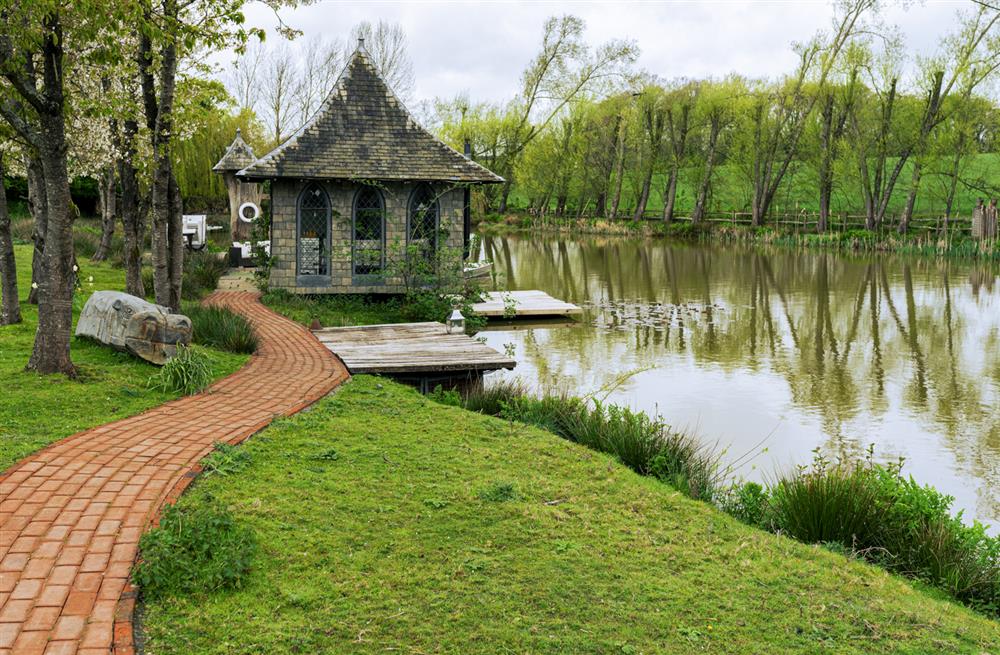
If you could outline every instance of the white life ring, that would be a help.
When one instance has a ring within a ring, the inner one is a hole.
[[[239,207],[238,212],[239,219],[243,222],[247,223],[251,223],[258,219],[260,215],[260,209],[254,202],[245,202]],[[248,217],[246,210],[249,209],[252,215]]]

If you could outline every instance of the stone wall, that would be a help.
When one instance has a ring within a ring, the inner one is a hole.
[[[319,183],[328,195],[331,205],[331,253],[328,279],[299,279],[296,269],[296,214],[299,195],[309,182],[298,180],[276,180],[271,187],[272,224],[271,237],[271,253],[276,259],[270,275],[270,287],[300,294],[348,293],[401,293],[404,289],[397,279],[378,280],[368,276],[353,277],[351,238],[353,203],[359,184],[341,181],[327,181]],[[407,208],[415,183],[384,182],[380,184],[386,210],[386,255],[405,246],[406,235]],[[442,239],[441,246],[456,258],[456,265],[460,265],[463,242],[463,188],[450,188],[447,183],[439,183],[433,187],[439,196],[441,230],[447,230],[447,239]]]

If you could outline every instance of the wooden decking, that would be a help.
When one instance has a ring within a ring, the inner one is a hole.
[[[324,346],[341,358],[352,374],[364,373],[397,375],[430,374],[460,372],[478,372],[514,368],[516,361],[479,342],[464,334],[449,334],[445,325],[437,322],[414,323],[319,329],[312,331]]]
[[[487,317],[498,318],[572,316],[581,315],[583,311],[579,306],[556,299],[542,291],[532,290],[525,291],[495,292],[485,292],[486,301],[472,305],[476,313]],[[508,312],[508,304],[513,310],[513,317]]]

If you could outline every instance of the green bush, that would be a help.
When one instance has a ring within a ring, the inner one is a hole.
[[[184,313],[191,319],[193,327],[193,339],[195,343],[237,353],[251,354],[257,350],[258,338],[251,323],[243,316],[224,307],[201,305],[192,303],[184,307]]]
[[[964,525],[961,514],[950,515],[953,498],[901,475],[901,464],[884,465],[874,463],[871,451],[865,461],[831,463],[817,454],[811,467],[801,467],[792,475],[782,478],[770,490],[764,524],[771,529],[809,543],[837,544],[889,570],[922,580],[945,591],[958,600],[995,614],[1000,613],[1000,538],[989,536],[982,524]]]
[[[179,393],[187,396],[201,391],[211,383],[212,377],[209,359],[205,354],[193,348],[178,345],[177,354],[165,363],[155,375],[150,378],[149,387],[159,389],[171,393]]]
[[[133,572],[133,579],[147,597],[154,598],[208,593],[224,589],[241,588],[248,574],[256,547],[254,535],[250,529],[237,523],[228,509],[210,499],[193,507],[167,506],[158,527],[145,534],[140,541],[141,558]]]
[[[85,228],[79,229],[73,231],[74,251],[78,258],[91,258],[96,252],[100,244],[100,234]]]

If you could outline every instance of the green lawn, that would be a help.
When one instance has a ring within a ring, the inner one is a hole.
[[[439,405],[400,385],[361,375],[305,413],[279,421],[244,445],[252,460],[242,472],[204,477],[179,502],[189,508],[214,497],[254,530],[261,548],[243,590],[154,601],[145,608],[146,651],[163,655],[174,653],[610,653],[974,653],[1000,653],[1000,625],[868,565],[745,526],[705,504],[691,500],[655,480],[638,476],[610,458],[537,429]]]
[[[61,376],[43,376],[23,371],[32,348],[37,319],[37,308],[22,301],[23,324],[0,327],[0,387],[3,391],[3,401],[0,405],[0,472],[45,445],[84,429],[136,414],[167,401],[177,396],[146,388],[148,380],[157,369],[151,364],[86,339],[72,339],[72,356],[82,375],[74,381]],[[74,315],[78,314],[90,292],[103,289],[124,289],[124,272],[105,264],[94,264],[80,258],[82,291],[74,302]],[[200,347],[210,356],[215,376],[222,377],[240,368],[248,357]],[[30,283],[31,245],[15,246],[21,299],[26,299]]]

